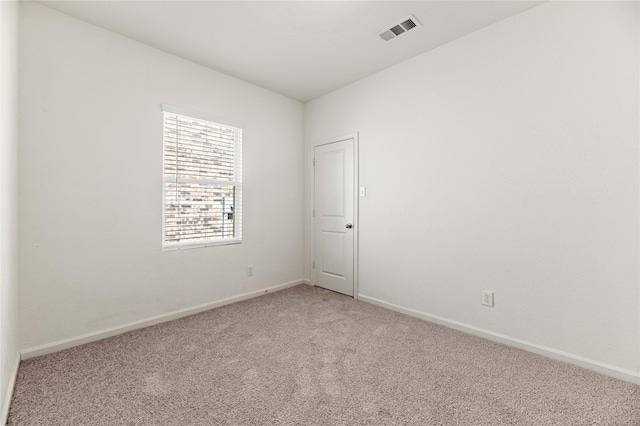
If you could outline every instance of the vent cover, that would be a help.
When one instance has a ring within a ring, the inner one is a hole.
[[[383,40],[388,41],[408,31],[421,25],[414,15],[410,15],[402,20],[398,23],[394,25],[387,29],[381,31],[377,33]]]

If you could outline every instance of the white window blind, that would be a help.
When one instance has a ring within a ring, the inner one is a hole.
[[[242,128],[238,126],[223,124],[214,118],[207,119],[205,115],[163,105],[164,172],[163,195],[163,248],[168,249],[234,243],[241,242],[242,190],[241,152],[242,140]]]

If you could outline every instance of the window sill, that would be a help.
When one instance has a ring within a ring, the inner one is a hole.
[[[174,244],[168,245],[163,245],[162,251],[174,251],[201,248],[219,246],[238,244],[242,243],[242,239],[232,239],[234,240],[214,241],[195,243]]]

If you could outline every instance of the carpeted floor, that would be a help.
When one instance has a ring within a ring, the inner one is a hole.
[[[303,285],[290,289],[27,361],[21,364],[9,418],[10,425],[423,425],[640,425],[640,387],[575,367],[373,306],[321,289]]]

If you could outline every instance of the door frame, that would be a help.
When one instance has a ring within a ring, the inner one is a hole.
[[[312,171],[311,194],[311,211],[309,212],[310,224],[310,243],[311,263],[315,258],[315,218],[313,214],[315,207],[315,168],[313,162],[315,158],[315,151],[316,147],[326,145],[351,139],[353,140],[353,177],[354,181],[353,190],[353,242],[353,297],[356,301],[359,297],[359,132],[356,132],[329,138],[320,141],[314,142],[310,148],[310,161],[309,165]],[[311,265],[311,284],[315,286],[315,268]]]

